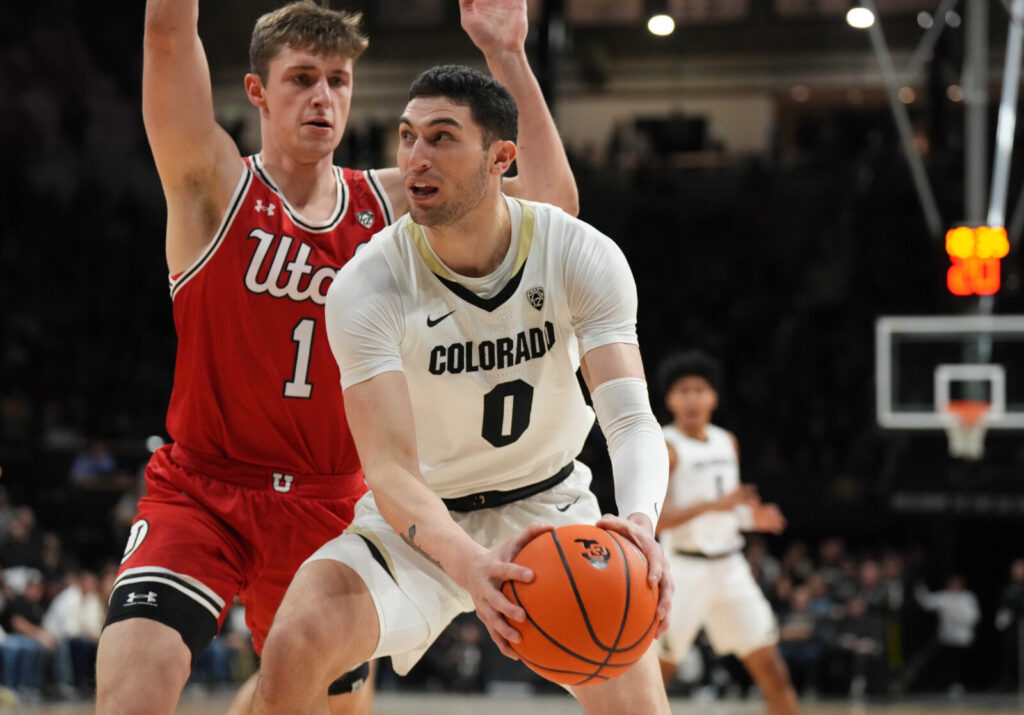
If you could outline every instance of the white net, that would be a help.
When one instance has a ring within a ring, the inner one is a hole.
[[[942,416],[943,426],[948,438],[950,456],[971,460],[980,460],[984,454],[984,441],[988,425],[989,403],[977,401],[950,401]]]

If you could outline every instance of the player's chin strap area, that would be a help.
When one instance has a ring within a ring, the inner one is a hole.
[[[328,688],[328,696],[347,694],[354,692],[360,689],[369,677],[370,671],[369,662],[365,662],[334,681]]]
[[[599,385],[592,393],[592,402],[600,425],[605,435],[612,466],[618,514],[624,517],[637,512],[647,515],[656,527],[668,485],[668,455],[663,433],[651,410],[645,381],[639,378],[629,377],[610,380]]]

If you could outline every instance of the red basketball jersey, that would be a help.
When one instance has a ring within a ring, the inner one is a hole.
[[[338,268],[351,259],[357,248],[393,220],[390,204],[375,174],[333,167],[338,184],[338,201],[330,219],[320,225],[308,221],[291,208],[256,156],[244,159],[245,169],[220,227],[206,251],[191,267],[170,281],[178,344],[174,384],[166,424],[173,441],[199,455],[269,467],[292,474],[356,474],[360,468],[343,408],[338,368],[327,341],[324,323],[324,298]]]

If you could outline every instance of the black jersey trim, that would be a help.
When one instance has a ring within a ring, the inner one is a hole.
[[[370,169],[364,172],[367,182],[375,196],[381,208],[385,221],[386,226],[394,223],[393,209],[385,191],[382,186],[375,170]]]
[[[483,298],[453,279],[453,274],[432,251],[422,227],[407,214],[404,225],[418,253],[426,266],[442,284],[463,300],[488,312],[493,312],[513,295],[520,284],[533,243],[535,231],[535,216],[533,205],[518,199],[514,199],[522,208],[520,232],[515,263],[515,272],[506,285],[495,295],[490,298]]]
[[[240,208],[252,182],[252,171],[243,163],[243,170],[228,208],[214,237],[202,255],[176,279],[169,276],[169,287],[172,300],[180,289],[208,263],[222,243]]]
[[[491,313],[505,303],[515,292],[518,288],[525,270],[525,262],[499,293],[489,298],[483,298],[459,283],[434,274],[437,279],[454,294],[465,301]]]

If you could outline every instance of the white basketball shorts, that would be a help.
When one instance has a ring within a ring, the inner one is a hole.
[[[406,674],[453,619],[460,613],[475,610],[471,597],[439,568],[405,543],[381,515],[370,491],[356,503],[354,520],[343,534],[324,545],[307,560],[335,560],[350,566],[365,582],[374,601],[380,623],[380,639],[372,658],[391,656],[394,669],[400,676]],[[543,492],[502,506],[467,512],[450,512],[453,518],[474,540],[488,548],[496,547],[520,533],[533,522],[555,526],[597,522],[601,515],[596,498],[590,490],[591,471],[577,460],[571,474],[562,482]]]
[[[676,663],[682,661],[701,628],[705,628],[713,649],[720,655],[734,654],[741,659],[755,650],[778,643],[778,630],[776,620],[769,604],[752,576],[748,563],[740,552],[719,559],[706,559],[667,552],[675,587],[669,628],[658,641],[657,651],[661,659]]]

